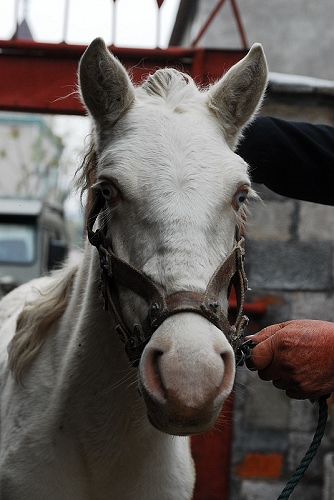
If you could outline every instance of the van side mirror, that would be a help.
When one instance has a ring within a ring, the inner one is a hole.
[[[50,241],[49,247],[48,266],[48,270],[50,271],[56,268],[59,268],[66,258],[68,253],[68,243],[64,240],[58,240],[54,239]]]

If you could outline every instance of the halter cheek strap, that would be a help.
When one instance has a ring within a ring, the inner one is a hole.
[[[206,318],[224,333],[237,355],[242,343],[243,331],[248,322],[248,318],[243,315],[244,296],[247,289],[247,281],[244,269],[244,240],[237,228],[235,244],[231,252],[217,269],[211,278],[204,294],[187,291],[181,291],[165,296],[159,286],[145,274],[128,263],[116,256],[106,239],[103,229],[92,230],[98,215],[106,204],[102,196],[97,190],[88,220],[87,231],[90,243],[96,247],[99,253],[101,269],[101,291],[104,298],[105,307],[116,321],[116,331],[125,345],[125,349],[130,362],[134,366],[138,366],[142,352],[153,334],[166,318],[181,312],[190,312],[198,314]],[[122,285],[136,293],[146,301],[148,308],[147,315],[142,323],[133,325],[131,330],[123,319],[117,291],[117,285]],[[237,316],[234,324],[230,324],[219,303],[219,296],[222,290],[231,286],[235,289],[237,304]]]

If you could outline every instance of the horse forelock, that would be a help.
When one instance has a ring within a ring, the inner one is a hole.
[[[159,69],[154,73],[149,75],[142,85],[142,88],[149,94],[155,94],[164,97],[170,93],[170,92],[174,92],[184,88],[186,85],[191,84],[192,80],[188,75],[181,72],[175,69],[171,68],[167,68],[163,69]]]
[[[161,98],[166,102],[170,102],[182,104],[182,102],[187,102],[188,104],[192,101],[198,100],[198,96],[199,94],[198,89],[193,80],[190,76],[175,69],[172,68],[158,69],[155,73],[149,75],[140,88],[150,97],[156,97]]]

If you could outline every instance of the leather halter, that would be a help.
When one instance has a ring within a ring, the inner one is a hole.
[[[204,294],[188,291],[179,291],[166,296],[157,284],[146,275],[117,256],[106,240],[105,234],[102,229],[93,230],[94,224],[100,212],[105,206],[105,201],[99,190],[95,190],[95,195],[92,207],[88,217],[87,228],[88,238],[91,244],[96,247],[99,253],[101,269],[101,289],[104,300],[104,308],[109,311],[116,321],[116,331],[125,345],[125,350],[130,361],[133,366],[138,366],[142,352],[153,334],[166,318],[181,312],[191,312],[199,314],[207,319],[223,332],[237,355],[242,345],[243,331],[248,322],[248,318],[243,315],[244,296],[247,289],[247,281],[244,269],[244,240],[237,227],[234,247],[231,252],[217,269],[211,278]],[[125,286],[143,298],[148,306],[148,313],[143,322],[134,324],[131,330],[124,320],[121,311],[117,290],[117,283]],[[234,324],[230,324],[227,317],[221,309],[219,298],[220,292],[227,287],[229,291],[232,285],[235,289],[237,304],[237,316]]]

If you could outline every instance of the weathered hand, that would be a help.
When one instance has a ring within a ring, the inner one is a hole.
[[[253,350],[251,358],[247,362],[247,366],[252,370],[258,370],[259,377],[263,380],[272,380],[275,387],[286,391],[287,396],[296,399],[316,399],[334,391],[334,323],[314,320],[294,320],[283,323],[272,325],[249,337],[254,343],[258,344]]]

